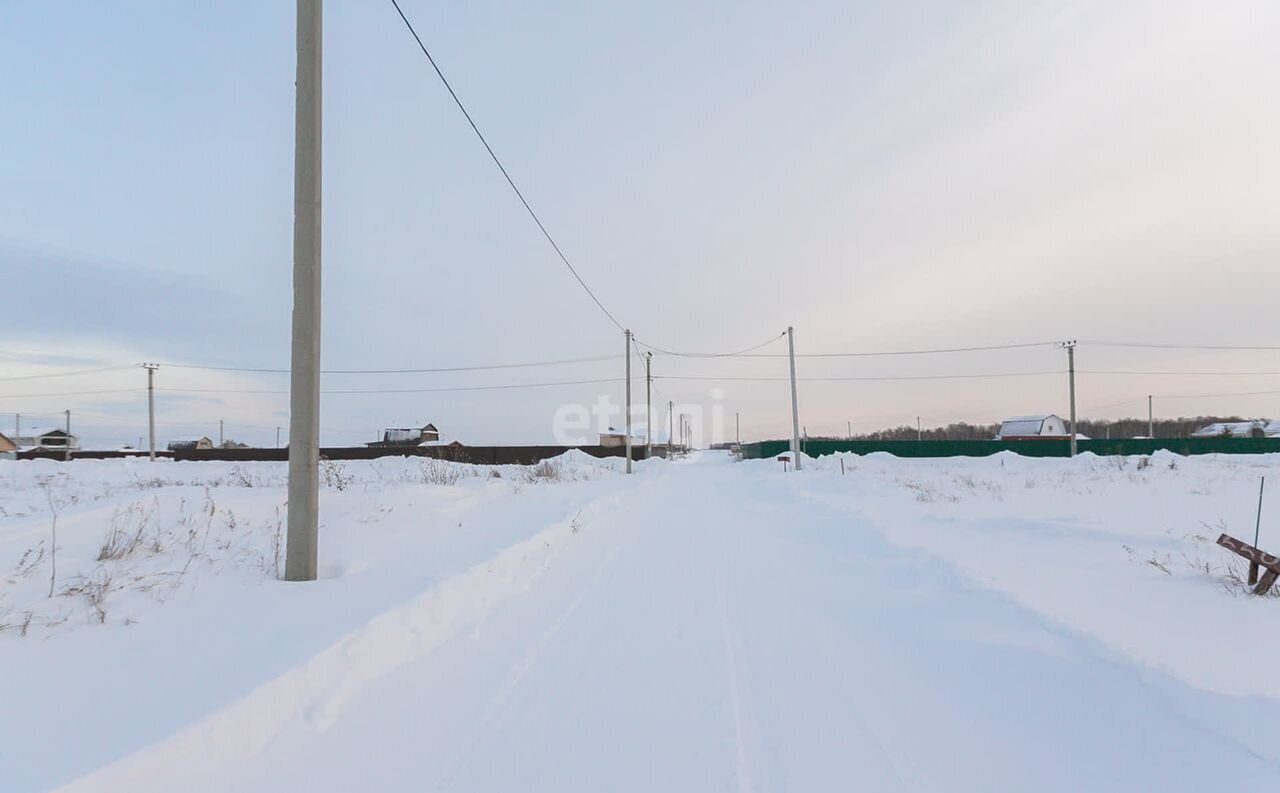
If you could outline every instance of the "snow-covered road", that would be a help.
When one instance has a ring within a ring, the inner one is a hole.
[[[574,520],[554,525],[363,625],[332,647],[198,723],[69,785],[74,791],[391,791],[821,791],[1191,791],[1270,788],[1280,768],[1232,738],[1186,684],[1124,658],[960,573],[927,551],[890,545],[885,531],[855,505],[813,497],[804,479],[707,455],[693,465],[650,465],[631,481],[591,497]]]

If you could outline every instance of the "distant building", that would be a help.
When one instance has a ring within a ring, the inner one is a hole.
[[[20,450],[29,448],[62,451],[69,447],[73,451],[80,449],[78,436],[69,434],[64,429],[56,428],[45,430],[37,430],[13,437],[12,441]]]
[[[1042,414],[1007,418],[1002,422],[995,440],[1016,440],[1069,439],[1070,434],[1063,419],[1054,414]]]
[[[1240,422],[1222,422],[1212,423],[1198,429],[1191,433],[1191,437],[1201,438],[1218,437],[1251,438],[1274,437],[1280,437],[1280,421],[1269,421],[1265,419],[1258,419]]]
[[[431,443],[437,443],[439,439],[439,431],[433,424],[429,423],[419,428],[389,428],[384,430],[382,440],[368,443],[367,446],[372,447],[399,446],[416,446]]]
[[[182,438],[171,440],[166,447],[171,451],[188,450],[214,449],[214,444],[208,437],[202,436]]]
[[[16,451],[17,445],[14,441],[2,433],[0,433],[0,452],[11,452]]]
[[[599,433],[599,446],[604,447],[624,447],[626,443],[627,434],[625,429],[616,429],[610,426],[607,431]],[[644,427],[633,427],[631,442],[633,447],[645,445],[645,439],[643,433]]]

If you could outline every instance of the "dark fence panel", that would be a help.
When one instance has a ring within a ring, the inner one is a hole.
[[[861,455],[882,451],[903,458],[982,457],[1006,451],[1029,457],[1068,457],[1070,452],[1068,440],[1048,440],[998,441],[937,441],[815,440],[802,442],[804,453],[815,457],[841,452],[849,452]],[[1080,453],[1090,452],[1100,455],[1147,455],[1159,450],[1166,450],[1180,455],[1280,453],[1280,438],[1215,438],[1131,439],[1094,439],[1077,441],[1077,448]],[[742,445],[743,457],[749,459],[771,458],[790,450],[790,442],[783,440],[771,440]]]
[[[561,455],[575,448],[596,458],[624,457],[625,449],[618,447],[584,446],[540,446],[490,446],[342,447],[327,447],[320,450],[321,456],[330,460],[366,460],[392,456],[432,458],[465,463],[494,465],[509,464],[535,464],[543,460]],[[173,453],[174,459],[189,461],[217,460],[222,461],[285,461],[288,457],[288,449],[249,448],[245,449],[232,449],[180,450]],[[644,459],[644,448],[633,449],[633,459]]]
[[[72,452],[72,459],[110,459],[133,458],[148,458],[149,451],[90,450],[78,450]],[[17,453],[17,460],[43,459],[59,461],[65,459],[65,452],[60,450],[40,449],[33,449]],[[166,451],[157,451],[157,457],[173,457],[172,452]]]
[[[331,460],[366,460],[392,456],[433,458],[464,463],[493,465],[514,464],[535,464],[576,449],[597,458],[625,457],[624,447],[533,445],[529,446],[467,446],[461,447],[439,446],[407,447],[327,447],[320,450],[321,457]],[[288,461],[288,448],[240,448],[236,449],[191,449],[157,452],[157,456],[182,461],[213,461],[248,462]],[[116,459],[128,457],[148,457],[147,451],[102,451],[85,450],[72,452],[72,460],[91,459]],[[45,459],[59,461],[64,459],[64,452],[51,450],[30,450],[17,454],[18,459]],[[644,447],[634,447],[633,460],[645,459]],[[655,457],[661,454],[655,449]]]

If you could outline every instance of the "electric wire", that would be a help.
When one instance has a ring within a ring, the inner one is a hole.
[[[131,366],[113,366],[91,369],[80,370],[34,375],[29,375],[0,378],[0,382],[7,382],[22,381],[51,378],[67,377],[115,371],[120,371],[135,368]]]
[[[742,350],[722,353],[688,352],[671,351],[649,344],[638,339],[633,336],[633,340],[638,346],[642,346],[654,352],[675,357],[702,358],[747,357],[755,357],[746,355],[771,344],[786,336],[786,331],[765,341]]]
[[[320,374],[365,375],[442,373],[499,370],[565,365],[612,360],[623,357],[615,354],[567,359],[516,363],[466,366],[419,368],[381,369],[322,369]],[[259,368],[171,363],[162,363],[157,366],[172,368],[214,371],[271,374],[288,374],[291,370],[287,368]]]
[[[434,393],[502,390],[610,383],[624,382],[624,378],[605,378],[596,379],[535,383],[469,386],[436,387],[430,388],[321,390],[321,395],[397,394],[412,393]],[[242,389],[158,388],[156,392],[179,393],[236,394],[281,395],[289,394],[289,390]]]
[[[855,382],[937,380],[999,378],[1030,376],[1063,375],[1067,374],[1066,370],[1052,370],[1050,371],[956,374],[942,375],[872,376],[796,377],[797,382]],[[749,382],[789,382],[789,377],[770,376],[754,377],[738,377],[734,376],[722,377],[671,375],[659,376],[655,375],[655,379],[674,380]]]
[[[796,353],[795,358],[826,358],[887,357],[961,353],[1021,349],[1052,346],[1057,342],[1028,342],[1024,343],[946,348],[881,351],[862,351],[819,353]],[[789,355],[785,353],[764,353],[750,354],[740,353],[735,357],[754,358],[785,358]]]
[[[1143,349],[1207,350],[1224,351],[1280,351],[1280,346],[1254,345],[1217,345],[1156,343],[1098,340],[1081,340],[1080,345]]]
[[[1225,397],[1259,396],[1280,394],[1280,390],[1267,390],[1261,391],[1206,394],[1158,394],[1152,395],[1156,399],[1205,399]]]
[[[25,394],[10,394],[0,395],[0,399],[41,398],[47,398],[67,396],[99,395],[129,393],[136,393],[145,392],[146,388],[128,388],[126,389],[116,389],[47,393]]]
[[[1133,370],[1104,370],[1076,369],[1077,374],[1118,375],[1180,376],[1280,376],[1280,372],[1276,371],[1155,371]]]
[[[457,106],[519,200],[562,262],[598,307],[619,330],[626,330],[623,326],[604,305],[591,289],[569,260],[518,187],[447,79],[410,21],[396,0],[390,0],[393,6]]]

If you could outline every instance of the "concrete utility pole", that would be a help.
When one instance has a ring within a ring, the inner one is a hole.
[[[847,421],[847,434],[846,436],[848,440],[852,440],[851,421]]]
[[[1153,408],[1153,395],[1148,396],[1149,429],[1148,438],[1154,438]]]
[[[20,413],[15,413],[15,435],[14,439],[15,443],[18,443],[18,438],[21,434],[21,422]]]
[[[740,414],[737,412],[735,412],[735,444],[740,446],[741,441],[740,438]]]
[[[791,449],[793,453],[795,471],[801,471],[801,462],[800,455],[801,451],[796,380],[794,337],[793,327],[788,326],[787,332],[789,351],[791,395],[793,426]]]
[[[651,386],[652,382],[651,369],[651,363],[652,353],[647,351],[645,360],[646,372],[646,442],[645,447],[646,459],[650,459],[652,455],[652,423],[651,400]]]
[[[281,429],[278,425],[276,428],[276,449],[280,448],[280,431]]]
[[[69,409],[65,411],[65,430],[66,436],[64,440],[64,461],[70,461],[71,457],[71,447],[72,443],[71,434],[71,412]]]
[[[632,463],[631,412],[632,408],[631,397],[631,330],[625,330],[626,350],[625,417],[625,455],[626,459],[625,470],[628,474],[632,473]]]
[[[149,363],[144,363],[143,366],[147,371],[148,375],[148,415],[149,437],[149,460],[156,461],[155,422],[154,381],[154,376],[159,364]]]
[[[1070,456],[1074,457],[1077,453],[1075,371],[1074,360],[1074,350],[1077,344],[1076,340],[1062,342],[1059,346],[1067,350],[1068,355],[1070,402]]]
[[[222,447],[224,443],[224,420],[220,419],[219,424],[219,447]]]
[[[322,26],[322,0],[297,0],[296,23],[294,243],[292,339],[287,539],[285,577],[288,581],[311,581],[317,578],[318,528],[319,391],[321,306]]]
[[[918,415],[917,420],[917,438],[918,442],[922,440],[922,430],[921,419]]]
[[[667,445],[668,459],[670,459],[672,453],[674,430],[674,425],[673,402],[669,400],[668,405],[668,441]]]

